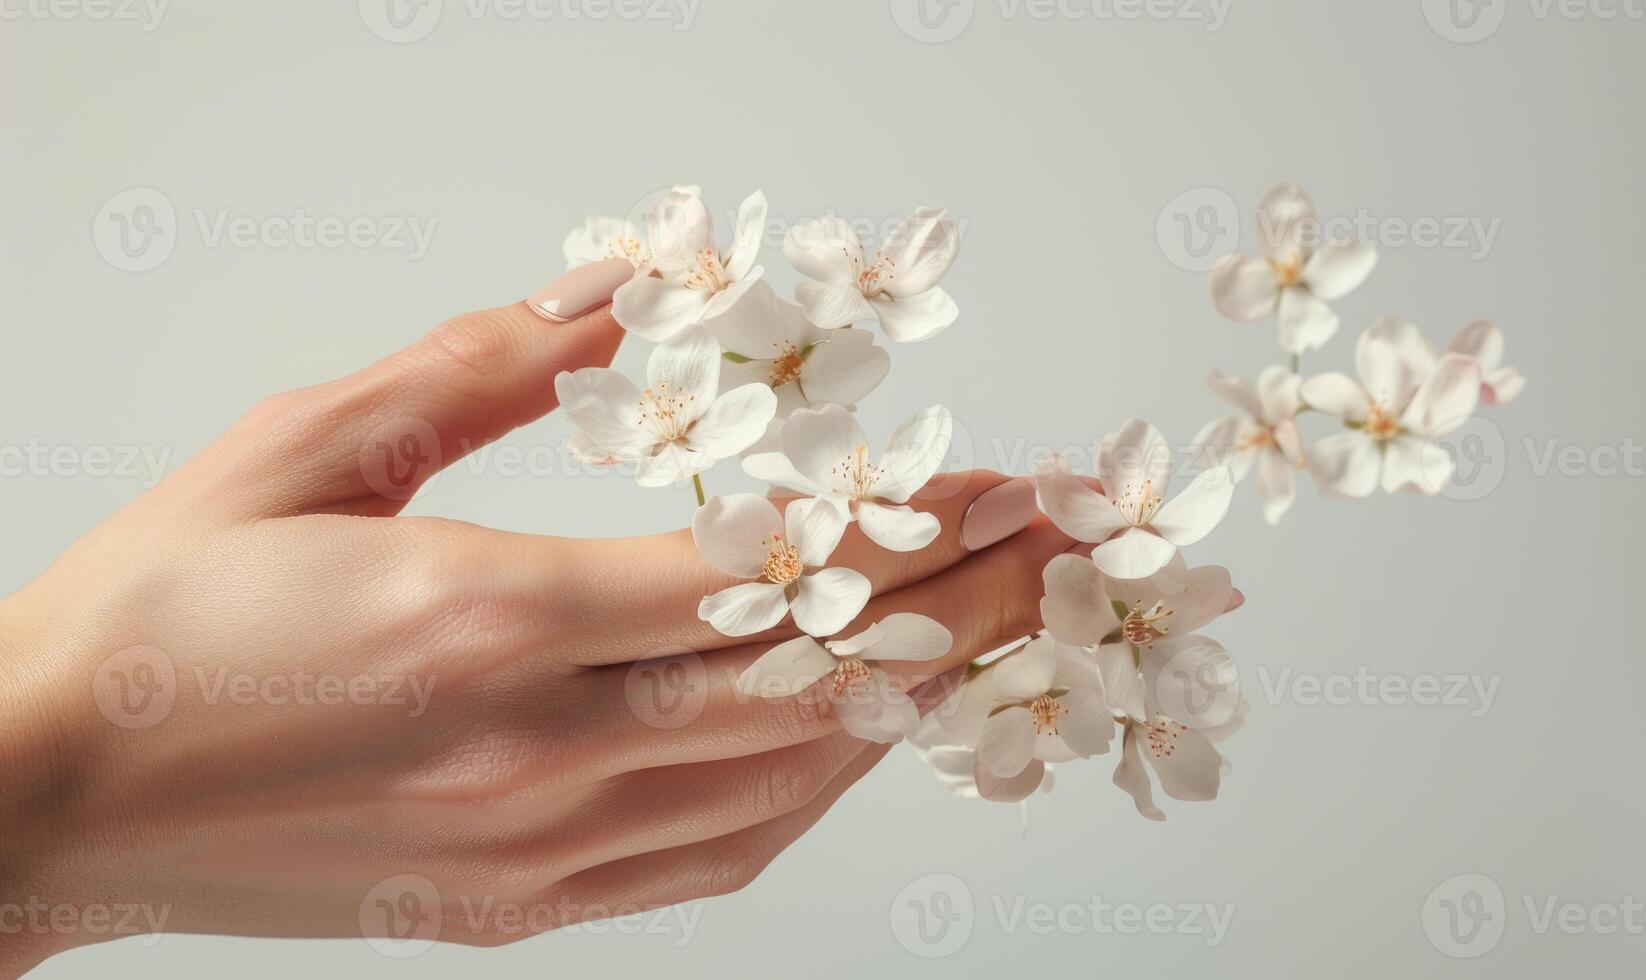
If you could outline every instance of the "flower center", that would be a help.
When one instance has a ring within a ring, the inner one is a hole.
[[[835,669],[832,691],[835,696],[839,696],[851,689],[870,680],[873,672],[863,661],[855,657],[849,657],[841,660]]]
[[[1036,734],[1058,734],[1057,722],[1060,717],[1068,713],[1068,709],[1064,707],[1049,694],[1036,697],[1028,706],[1034,725]]]
[[[1155,759],[1169,758],[1175,751],[1177,738],[1187,730],[1185,726],[1175,722],[1163,714],[1157,714],[1144,725],[1145,745]]]
[[[664,381],[642,391],[637,407],[640,413],[639,426],[649,426],[662,442],[672,442],[681,439],[691,427],[692,421],[686,409],[696,399],[696,395],[685,395],[680,388]]]
[[[638,238],[631,236],[620,236],[609,241],[606,255],[607,259],[622,257],[628,259],[638,267],[646,262],[647,257],[643,243]]]
[[[1298,284],[1302,277],[1302,267],[1301,260],[1295,256],[1284,260],[1268,260],[1278,283],[1282,286],[1293,286]]]
[[[874,486],[884,475],[883,468],[870,462],[868,458],[868,446],[861,445],[856,448],[854,455],[831,467],[830,473],[847,484],[854,499],[865,499],[869,497]]]
[[[1244,437],[1236,446],[1235,451],[1241,451],[1275,446],[1276,444],[1272,429],[1262,428]]]
[[[1145,480],[1141,485],[1128,488],[1115,503],[1116,507],[1132,526],[1142,526],[1148,523],[1160,508],[1163,502],[1163,497],[1152,492],[1152,481]]]
[[[804,360],[802,353],[791,343],[785,342],[772,364],[769,385],[775,389],[799,380]]]
[[[1142,601],[1139,600],[1128,613],[1122,623],[1122,632],[1128,642],[1138,646],[1148,646],[1167,635],[1170,628],[1168,621],[1173,611],[1162,601],[1158,601],[1148,610],[1142,609]]]
[[[1379,440],[1389,440],[1398,434],[1400,430],[1399,422],[1380,405],[1373,402],[1365,424],[1365,432],[1373,438]]]
[[[732,281],[724,266],[720,257],[713,247],[707,247],[698,251],[696,268],[685,279],[683,284],[688,288],[704,290],[712,293],[721,291],[732,285]]]
[[[774,533],[765,544],[768,556],[762,570],[765,578],[773,584],[786,586],[801,578],[803,566],[798,557],[797,549],[785,542],[780,535]]]
[[[867,297],[878,295],[895,275],[895,262],[887,256],[883,248],[875,252],[875,264],[865,266],[861,258],[848,254],[861,293]]]

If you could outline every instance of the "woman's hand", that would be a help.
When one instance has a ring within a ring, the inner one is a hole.
[[[843,734],[823,699],[757,700],[736,693],[737,675],[791,628],[739,640],[719,635],[695,614],[699,598],[730,584],[699,559],[687,530],[643,539],[587,541],[504,533],[454,521],[393,516],[441,464],[553,409],[556,372],[609,361],[623,334],[599,302],[593,312],[556,324],[519,305],[455,318],[415,345],[349,378],[267,399],[189,465],[83,538],[40,579],[0,606],[0,906],[141,907],[131,929],[291,937],[377,937],[498,944],[561,925],[733,891],[748,883],[886,751]],[[916,554],[885,553],[851,530],[833,560],[867,574],[875,594],[858,625],[904,610],[938,617],[956,636],[950,655],[905,672],[915,686],[1038,626],[1039,570],[1073,542],[1035,516],[1027,484],[980,472],[942,477],[912,504],[941,517],[943,536]],[[21,969],[61,948],[113,937],[87,928],[34,928],[26,915],[1,919],[0,968]],[[534,913],[524,921],[484,911],[507,905]]]

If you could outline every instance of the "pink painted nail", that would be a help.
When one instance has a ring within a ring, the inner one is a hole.
[[[1024,529],[1038,514],[1034,481],[1021,477],[999,485],[985,492],[974,501],[963,518],[960,542],[970,551],[978,551],[1013,535]]]
[[[633,278],[636,269],[627,258],[613,258],[569,270],[531,297],[527,302],[530,308],[540,316],[552,322],[565,323],[610,302],[615,291]]]

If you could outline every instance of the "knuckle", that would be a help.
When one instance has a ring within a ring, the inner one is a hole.
[[[519,331],[493,312],[483,311],[463,314],[446,320],[426,337],[427,350],[479,377],[490,377],[517,355],[520,339]]]
[[[766,868],[769,861],[749,846],[729,846],[724,848],[709,861],[705,870],[703,884],[703,897],[713,897],[731,894],[750,886]]]
[[[810,801],[821,787],[820,768],[810,749],[803,749],[787,753],[756,768],[753,790],[753,807],[756,816],[768,818],[789,813]]]

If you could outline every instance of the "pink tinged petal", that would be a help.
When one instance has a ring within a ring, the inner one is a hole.
[[[1481,383],[1479,362],[1465,355],[1449,353],[1442,357],[1420,386],[1400,420],[1403,427],[1421,436],[1438,436],[1454,431],[1474,414],[1478,405]]]
[[[1134,648],[1127,642],[1116,642],[1099,647],[1096,658],[1103,681],[1106,703],[1113,714],[1119,717],[1142,719],[1146,710],[1143,684],[1134,659]]]
[[[796,224],[785,237],[783,252],[790,265],[807,278],[825,284],[851,287],[856,292],[856,268],[863,260],[863,249],[859,238],[847,222],[837,217],[831,216]],[[813,317],[813,322],[824,323]]]
[[[636,406],[641,394],[630,380],[619,372],[605,368],[584,368],[573,372],[562,372],[555,377],[555,391],[559,404],[573,423],[597,445],[613,451],[637,449],[651,441],[649,432],[640,427]]]
[[[933,514],[915,511],[907,506],[889,506],[863,500],[857,507],[857,520],[860,529],[872,542],[892,552],[912,552],[926,547],[937,537],[941,529],[939,519]]]
[[[1032,760],[1020,773],[1005,779],[997,777],[987,770],[980,757],[973,753],[973,778],[979,797],[994,802],[1015,803],[1026,799],[1035,793],[1048,778],[1047,767],[1039,760]]]
[[[1233,659],[1221,645],[1206,637],[1185,634],[1160,641],[1144,656],[1142,670],[1148,702],[1192,730],[1214,729],[1232,720],[1242,700],[1238,674]]]
[[[896,613],[886,617],[856,636],[827,644],[829,651],[839,657],[857,656],[863,659],[879,661],[922,662],[941,658],[952,649],[953,637],[949,630],[931,618],[913,613]]]
[[[613,466],[622,462],[631,461],[635,458],[635,450],[631,447],[608,448],[595,443],[587,433],[578,430],[569,438],[567,444],[567,453],[576,461],[587,465],[605,467]]]
[[[1276,526],[1295,500],[1296,466],[1279,452],[1267,451],[1260,454],[1257,486],[1265,520],[1271,526]]]
[[[871,334],[866,331],[841,329],[828,332],[826,339],[815,344],[802,363],[800,385],[809,401],[834,403],[846,406],[853,405],[873,391],[886,378],[890,365],[890,356],[885,350],[875,345]]]
[[[1165,814],[1154,805],[1152,797],[1152,785],[1149,775],[1144,766],[1138,744],[1136,725],[1128,727],[1124,737],[1121,759],[1114,773],[1113,783],[1132,797],[1139,813],[1146,818],[1155,821],[1165,821]]]
[[[935,287],[950,269],[958,252],[958,232],[954,223],[946,217],[946,209],[921,207],[891,231],[883,249],[892,263],[891,279],[883,284],[885,291],[899,298],[925,293]]]
[[[893,744],[916,733],[920,722],[918,709],[903,691],[883,672],[875,671],[869,683],[857,685],[832,699],[835,712],[847,733],[856,738],[884,744]]]
[[[1385,493],[1415,493],[1425,495],[1436,495],[1445,488],[1453,476],[1454,464],[1450,454],[1442,445],[1407,433],[1393,438],[1385,445],[1381,485]]]
[[[1023,772],[1032,759],[1036,743],[1036,734],[1032,716],[1028,709],[1020,706],[1010,706],[994,714],[985,722],[976,751],[980,765],[984,771],[1000,779],[1008,779]]]
[[[743,470],[752,478],[808,496],[818,496],[828,492],[827,488],[808,479],[799,473],[789,461],[786,455],[780,452],[765,452],[747,456],[742,463]]]
[[[1356,354],[1356,369],[1365,388],[1374,400],[1396,414],[1404,409],[1422,380],[1435,367],[1435,355],[1415,325],[1398,317],[1385,317],[1380,319],[1358,339]]]
[[[790,502],[784,513],[786,540],[796,549],[799,560],[806,568],[819,568],[825,565],[840,541],[846,526],[846,518],[841,508],[831,501],[823,498],[813,498]]]
[[[1376,265],[1378,256],[1375,249],[1356,242],[1335,242],[1323,245],[1312,254],[1302,270],[1302,278],[1314,295],[1326,300],[1335,300],[1354,290],[1364,282]]]
[[[1483,373],[1489,374],[1498,368],[1504,359],[1505,345],[1502,333],[1490,320],[1477,320],[1468,324],[1453,338],[1448,347],[1449,351],[1474,357],[1480,362]]]
[[[646,229],[652,262],[667,276],[674,276],[695,266],[700,251],[714,245],[713,219],[696,188],[676,187],[654,205],[647,219]]]
[[[1117,432],[1105,437],[1100,447],[1098,475],[1105,492],[1116,499],[1127,492],[1137,492],[1144,482],[1149,482],[1151,495],[1164,496],[1169,486],[1173,467],[1173,451],[1163,434],[1151,424],[1141,419],[1128,418]]]
[[[1232,255],[1220,261],[1212,270],[1210,276],[1211,296],[1215,310],[1225,318],[1239,322],[1251,322],[1265,318],[1276,310],[1279,299],[1279,286],[1273,269],[1265,259],[1246,256]]]
[[[1119,626],[1120,622],[1105,591],[1101,574],[1091,560],[1080,555],[1064,554],[1052,558],[1043,571],[1045,594],[1040,606],[1043,620],[1049,633],[1060,642],[1079,647],[1094,646]]]
[[[850,495],[854,489],[850,475],[860,455],[867,462],[867,438],[852,412],[838,404],[825,404],[795,412],[784,425],[782,440],[785,454],[796,471],[813,484],[826,487],[835,492]]]
[[[611,311],[614,319],[629,332],[653,342],[664,341],[698,320],[708,299],[704,291],[690,289],[674,281],[648,276],[640,276],[618,288],[614,295]]]
[[[1046,693],[1052,686],[1057,666],[1057,642],[1049,637],[1040,637],[1027,644],[1023,649],[1004,658],[992,668],[995,689],[1003,700],[1028,700]]]
[[[742,493],[712,498],[695,512],[692,525],[694,543],[703,559],[717,569],[735,577],[749,579],[760,577],[769,554],[768,545],[784,531],[783,517],[769,500],[757,494]]]
[[[1196,802],[1214,800],[1219,789],[1223,759],[1206,737],[1200,733],[1168,722],[1165,734],[1152,738],[1141,738],[1140,751],[1144,758],[1153,768],[1166,795],[1182,801]]]
[[[1288,287],[1282,290],[1278,310],[1279,343],[1283,350],[1293,354],[1301,354],[1318,349],[1333,337],[1340,326],[1340,319],[1325,302],[1302,288]]]
[[[904,422],[892,433],[879,463],[881,475],[873,484],[873,496],[897,504],[903,503],[930,480],[947,456],[952,438],[953,422],[952,414],[943,406],[937,405],[920,411]]]
[[[943,289],[935,287],[920,293],[895,296],[883,294],[868,301],[879,321],[883,332],[894,342],[916,342],[932,338],[953,324],[958,317],[958,306]]]
[[[1116,532],[1130,525],[1109,500],[1075,476],[1061,456],[1054,454],[1045,458],[1037,467],[1036,484],[1039,507],[1058,528],[1070,536],[1086,543],[1104,542]]]
[[[829,636],[839,632],[861,613],[871,594],[870,580],[851,568],[824,568],[816,573],[803,576],[796,584],[797,594],[791,605],[796,625],[804,632],[814,636]]]
[[[763,280],[764,268],[756,265],[742,277],[724,288],[710,294],[698,316],[698,321],[712,323],[721,317],[732,314],[740,304],[746,300],[748,294]]]
[[[1088,690],[1074,690],[1057,699],[1066,712],[1058,721],[1058,735],[1071,751],[1083,758],[1108,753],[1114,733],[1114,720],[1100,693]]]
[[[763,192],[757,189],[741,203],[738,213],[733,245],[726,257],[725,266],[728,276],[735,280],[741,279],[749,273],[757,259],[768,212],[768,202]]]
[[[1114,596],[1129,607],[1140,605],[1145,611],[1162,602],[1170,613],[1167,625],[1171,636],[1193,633],[1211,622],[1226,611],[1234,592],[1231,577],[1227,569],[1221,566],[1202,566],[1191,569],[1185,567],[1164,572],[1151,578],[1134,582],[1115,583]]]
[[[1352,431],[1330,436],[1317,443],[1310,452],[1310,473],[1323,491],[1336,496],[1358,498],[1368,496],[1376,489],[1382,465],[1382,454],[1376,441],[1360,432]]]
[[[1259,418],[1270,426],[1275,426],[1293,419],[1301,408],[1301,377],[1285,367],[1276,365],[1265,369],[1259,376],[1256,385],[1257,399],[1260,405]]]
[[[1271,187],[1260,200],[1257,211],[1257,232],[1260,248],[1265,257],[1284,262],[1298,260],[1307,250],[1311,240],[1318,232],[1315,207],[1306,192],[1297,183],[1282,183]]]
[[[713,465],[714,457],[676,443],[668,443],[658,447],[655,455],[639,457],[636,466],[636,480],[638,485],[644,487],[662,487],[676,484],[708,469]]]
[[[1504,405],[1514,400],[1523,390],[1527,381],[1516,368],[1501,368],[1483,379],[1481,391],[1481,401],[1489,405]]]
[[[782,586],[764,582],[756,582],[735,586],[704,598],[700,603],[698,613],[700,619],[709,622],[719,633],[734,637],[751,635],[775,627],[782,621],[789,606]]]
[[[813,323],[825,328],[837,328],[876,318],[876,311],[855,287],[815,282],[807,280],[796,285],[795,294],[807,318]]]
[[[1255,450],[1247,446],[1247,440],[1263,431],[1262,427],[1248,416],[1227,416],[1210,422],[1199,431],[1191,442],[1191,451],[1196,462],[1205,467],[1228,466],[1236,482],[1242,481],[1250,471],[1254,462]]]
[[[1144,528],[1132,528],[1094,548],[1092,558],[1097,567],[1112,578],[1123,580],[1145,578],[1162,569],[1175,553],[1175,546],[1158,535]]]
[[[713,401],[706,412],[692,427],[687,435],[688,446],[712,459],[724,459],[746,450],[762,437],[776,413],[777,400],[770,388],[756,383],[730,390]]]
[[[814,638],[803,636],[776,645],[747,668],[737,679],[737,690],[746,695],[768,698],[782,698],[798,694],[834,671],[837,662]]]
[[[1277,425],[1272,433],[1277,451],[1294,467],[1301,468],[1306,465],[1306,458],[1302,445],[1300,428],[1295,420],[1288,420]]]
[[[1227,467],[1217,467],[1198,474],[1180,494],[1163,505],[1150,523],[1165,540],[1180,547],[1193,544],[1204,538],[1226,516],[1232,497],[1235,483],[1233,475]]]
[[[1216,395],[1254,419],[1260,419],[1264,417],[1263,409],[1256,390],[1250,383],[1241,378],[1225,376],[1220,371],[1212,370],[1204,378],[1209,389]]]
[[[1340,372],[1329,372],[1309,378],[1301,387],[1301,397],[1311,408],[1348,422],[1363,422],[1370,415],[1371,399],[1363,386],[1354,379]]]

